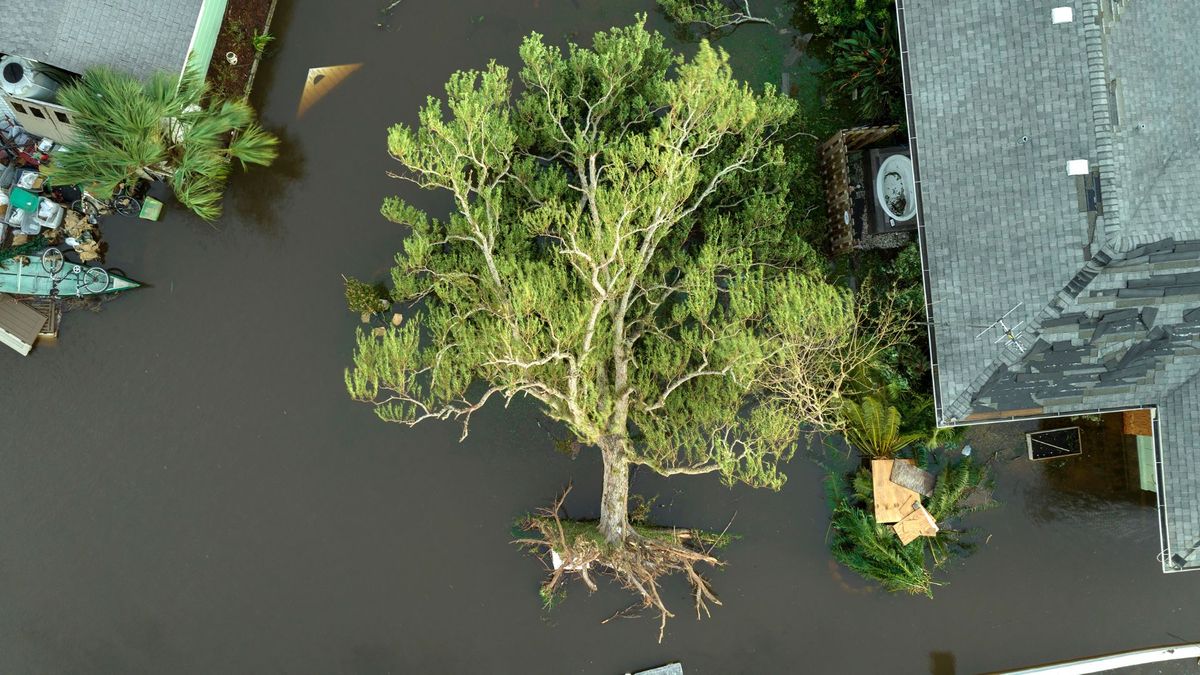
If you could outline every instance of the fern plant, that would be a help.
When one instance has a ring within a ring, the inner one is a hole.
[[[245,101],[221,101],[206,99],[207,85],[195,69],[186,68],[180,81],[167,74],[158,74],[145,81],[107,68],[89,69],[80,80],[63,88],[58,94],[61,104],[75,111],[76,134],[68,152],[56,153],[48,170],[50,180],[59,185],[83,185],[96,194],[110,195],[122,184],[141,179],[167,181],[180,203],[208,221],[220,217],[222,194],[233,160],[245,168],[249,165],[269,165],[277,155],[278,139],[256,123],[254,111]]]
[[[975,544],[970,538],[971,531],[955,529],[951,524],[967,514],[996,507],[996,503],[989,498],[973,501],[969,498],[977,491],[990,492],[992,481],[985,467],[976,464],[968,458],[960,461],[949,463],[939,472],[932,495],[927,500],[926,509],[940,526],[938,533],[925,541],[935,565],[939,567],[953,557],[967,555],[974,550]]]
[[[990,500],[982,500],[972,505],[968,499],[975,490],[990,488],[991,480],[985,468],[968,460],[947,463],[938,474],[934,489],[925,506],[940,528],[936,536],[919,538],[906,545],[902,544],[890,526],[876,523],[873,513],[873,485],[870,471],[861,468],[847,479],[831,473],[826,480],[827,497],[832,510],[830,551],[837,561],[866,578],[878,581],[886,590],[932,596],[934,570],[944,567],[953,558],[968,555],[974,548],[970,530],[952,529],[949,522],[971,512],[993,507],[995,503]],[[926,455],[919,454],[917,463],[927,468]]]
[[[932,596],[932,576],[925,563],[924,547],[919,543],[902,544],[890,527],[877,523],[873,515],[861,501],[861,484],[855,480],[855,495],[847,494],[845,481],[833,474],[826,478],[827,493],[833,509],[830,530],[831,534],[830,549],[835,560],[866,578],[880,582],[886,590]]]
[[[901,433],[900,428],[901,421],[898,410],[893,406],[886,406],[876,398],[867,396],[859,403],[849,400],[843,402],[841,413],[846,426],[845,435],[848,442],[866,456],[875,459],[894,457],[899,451],[922,437],[919,433]]]

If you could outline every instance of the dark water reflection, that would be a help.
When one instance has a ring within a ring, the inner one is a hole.
[[[417,108],[455,69],[484,66],[490,57],[514,66],[518,37],[534,29],[548,36],[588,35],[645,11],[662,27],[650,0],[404,2],[392,31],[378,30],[378,4],[293,2],[259,82],[263,121],[286,137],[281,171],[238,178],[217,229],[171,208],[160,224],[113,220],[106,228],[111,264],[152,285],[97,313],[68,315],[58,348],[40,348],[28,359],[0,352],[0,461],[0,673],[620,673],[681,658],[694,673],[776,673],[977,672],[1198,637],[1200,576],[1160,574],[1152,508],[1085,501],[1059,489],[1025,461],[1003,462],[998,496],[1006,505],[975,519],[992,537],[969,562],[948,569],[934,601],[886,595],[832,564],[825,548],[827,514],[817,465],[797,460],[781,493],[722,488],[714,479],[635,476],[635,490],[660,497],[656,517],[665,522],[733,529],[742,535],[713,579],[725,603],[708,622],[692,620],[683,582],[668,583],[667,596],[680,614],[661,646],[647,621],[600,622],[627,603],[627,596],[606,587],[593,596],[574,588],[560,611],[543,617],[535,594],[542,570],[508,544],[511,520],[574,481],[572,511],[593,509],[599,489],[598,462],[590,452],[572,460],[554,451],[550,430],[535,411],[521,404],[485,409],[463,445],[451,425],[404,429],[383,424],[343,394],[341,381],[358,319],[344,308],[340,274],[381,279],[404,233],[378,216],[380,198],[403,188],[386,176],[385,128],[396,121],[414,123]],[[365,65],[297,122],[294,111],[310,67],[359,62]],[[409,193],[418,206],[443,213],[444,198]],[[747,27],[735,39],[761,39]]]

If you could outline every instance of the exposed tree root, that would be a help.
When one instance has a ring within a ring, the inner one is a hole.
[[[639,597],[641,608],[652,608],[660,614],[659,643],[663,639],[667,620],[675,616],[667,607],[661,596],[660,582],[663,577],[676,573],[684,574],[691,586],[697,619],[711,615],[709,604],[722,605],[709,583],[696,568],[699,563],[718,567],[725,564],[712,555],[712,550],[728,542],[729,536],[696,530],[635,526],[619,545],[608,545],[598,531],[596,521],[574,521],[561,518],[562,504],[570,488],[568,487],[551,507],[542,509],[522,520],[520,527],[534,536],[515,541],[537,554],[550,557],[549,574],[541,589],[541,594],[548,607],[564,594],[562,584],[571,576],[578,577],[591,592],[597,591],[594,574],[607,574]],[[629,611],[638,607],[638,602],[607,619],[630,616]]]

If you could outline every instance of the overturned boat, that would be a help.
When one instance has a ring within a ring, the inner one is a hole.
[[[0,292],[15,296],[58,297],[77,297],[96,296],[116,293],[140,287],[139,283],[99,267],[65,262],[61,251],[55,248],[48,248],[38,257],[32,257],[26,262],[21,258],[6,260],[0,268]]]

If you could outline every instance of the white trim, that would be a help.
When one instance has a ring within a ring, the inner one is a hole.
[[[211,0],[202,0],[200,4],[199,10],[194,20],[193,32],[189,41],[186,51],[185,49],[183,66],[179,72],[178,80],[181,81],[188,67],[190,58],[201,23],[201,18],[203,17],[206,7]]]

